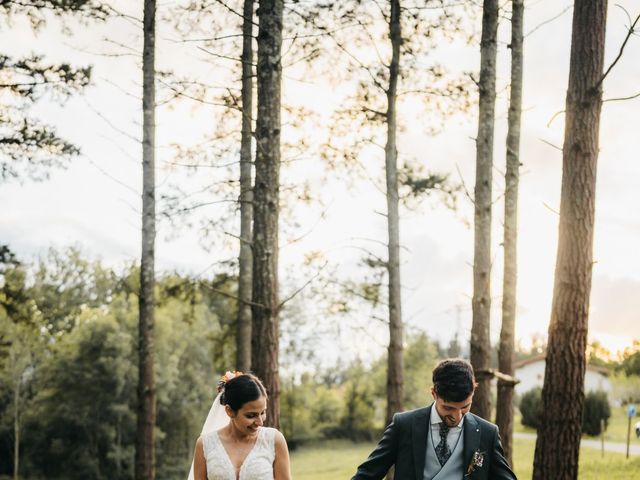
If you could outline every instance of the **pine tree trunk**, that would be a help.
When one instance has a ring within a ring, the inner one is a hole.
[[[474,273],[472,306],[473,315],[470,348],[471,362],[477,374],[478,387],[474,396],[472,411],[483,418],[488,419],[491,413],[491,388],[490,377],[482,373],[490,367],[491,346],[490,341],[490,317],[491,295],[490,287],[491,265],[491,225],[493,149],[494,122],[495,116],[497,35],[498,17],[498,0],[484,0],[483,10],[481,46],[481,61],[479,83],[479,115],[478,132],[476,140],[476,178],[474,194],[475,208],[475,218]]]
[[[523,22],[524,0],[512,0],[511,37],[511,82],[507,140],[505,187],[504,234],[504,265],[502,311],[502,321],[498,357],[500,372],[514,376],[515,325],[517,298],[517,220],[520,155],[520,128],[521,120],[523,61]],[[514,384],[498,380],[497,395],[496,422],[500,431],[506,458],[512,465],[513,439],[513,402]]]
[[[237,323],[236,348],[236,369],[245,372],[251,370],[251,341],[252,319],[251,311],[252,281],[252,251],[251,246],[253,211],[252,170],[252,140],[253,52],[253,0],[244,0],[243,17],[242,82],[242,124],[240,158],[240,241],[238,295],[239,299]]]
[[[566,121],[563,151],[563,163],[558,244],[551,318],[549,327],[545,374],[542,396],[542,411],[534,459],[534,479],[574,480],[578,478],[578,464],[584,396],[584,384],[590,291],[592,274],[596,176],[599,138],[599,125],[602,102],[601,80],[603,73],[603,65],[607,4],[607,0],[575,0],[574,9],[569,78],[566,102]]]
[[[260,0],[258,12],[259,20],[257,75],[258,108],[256,123],[256,152],[254,198],[253,249],[253,281],[252,308],[253,320],[252,343],[252,368],[264,383],[269,395],[269,404],[266,423],[273,427],[279,427],[279,398],[280,394],[278,356],[279,350],[278,243],[279,191],[281,109],[281,54],[283,11],[283,0]]]
[[[390,334],[388,350],[387,391],[387,407],[386,418],[389,423],[394,413],[402,410],[403,386],[403,330],[401,309],[400,252],[399,229],[399,199],[397,174],[396,115],[396,102],[399,71],[401,35],[400,14],[400,0],[391,0],[390,31],[390,37],[392,49],[392,58],[389,68],[389,86],[387,92],[387,110],[386,114],[387,130],[387,141],[385,149],[386,183],[388,234],[388,259],[389,295],[388,301],[389,307],[389,330]]]
[[[14,464],[13,479],[18,480],[19,476],[20,448],[20,411],[19,407],[20,401],[20,376],[14,386]]]
[[[135,465],[135,480],[153,480],[155,476],[154,427],[156,417],[154,367],[154,325],[155,305],[154,296],[155,274],[154,270],[155,256],[155,88],[155,23],[156,5],[155,0],[145,0],[143,25],[144,33],[143,58],[143,158],[142,227],[142,245],[140,279],[139,312],[139,373],[137,394],[138,400]]]

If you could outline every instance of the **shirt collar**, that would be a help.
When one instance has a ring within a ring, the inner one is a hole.
[[[439,424],[443,422],[442,418],[439,415],[435,406],[435,402],[434,402],[431,407],[430,420],[430,424],[433,425]],[[455,427],[450,427],[450,431],[452,429],[461,429],[463,425],[465,418],[465,416],[463,416],[459,424]]]

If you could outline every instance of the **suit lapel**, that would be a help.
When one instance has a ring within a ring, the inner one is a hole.
[[[476,420],[474,414],[468,413],[465,417],[463,426],[464,434],[464,449],[463,453],[464,459],[464,472],[466,476],[467,467],[471,462],[474,452],[479,451],[481,437],[480,426]]]
[[[424,477],[424,468],[425,466],[428,429],[431,407],[426,407],[426,408],[419,410],[413,418],[412,433],[412,439],[414,463],[415,467],[416,480],[422,480]]]

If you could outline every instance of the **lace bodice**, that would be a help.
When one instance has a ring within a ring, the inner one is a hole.
[[[236,477],[235,469],[216,431],[207,434],[202,437],[208,480],[274,480],[273,465],[275,458],[275,440],[276,430],[268,427],[261,427],[258,431],[257,438],[254,446],[245,459],[240,469],[239,477]]]

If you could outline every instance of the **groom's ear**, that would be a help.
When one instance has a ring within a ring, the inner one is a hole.
[[[431,389],[431,394],[434,401],[435,401],[437,396],[435,391],[435,387],[432,386]]]

